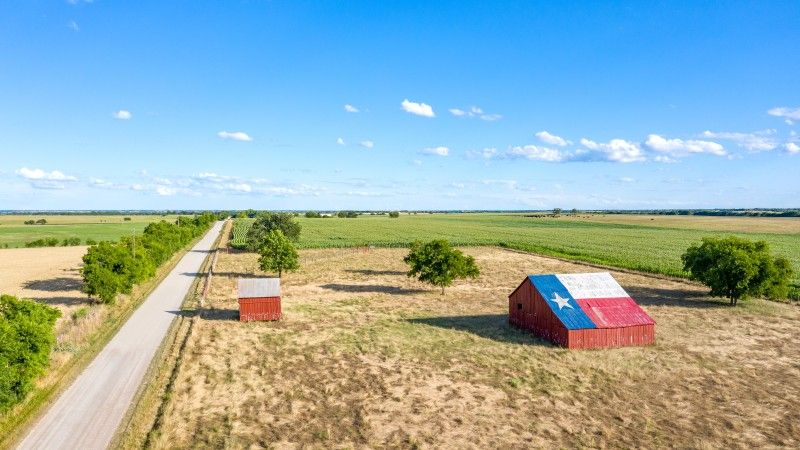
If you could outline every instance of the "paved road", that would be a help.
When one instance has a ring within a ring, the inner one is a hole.
[[[38,422],[20,444],[19,449],[102,449],[107,448],[129,407],[155,354],[175,317],[174,311],[179,309],[198,271],[222,228],[222,222],[217,222],[196,246],[181,259],[177,265],[134,313],[106,346]]]

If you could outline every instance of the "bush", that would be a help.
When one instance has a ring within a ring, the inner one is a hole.
[[[320,218],[321,216],[319,212],[313,211],[308,211],[305,213],[305,217],[308,218]]]
[[[732,305],[736,305],[739,299],[745,299],[752,296],[764,296],[771,299],[786,298],[789,294],[789,282],[792,276],[792,269],[788,259],[781,257],[774,257],[770,254],[767,242],[763,241],[754,242],[736,237],[725,238],[703,238],[700,245],[692,245],[682,256],[684,270],[688,271],[692,279],[700,281],[711,288],[710,295],[727,297]]]
[[[73,237],[69,238],[65,238],[62,242],[62,246],[77,246],[81,244],[81,239],[77,237]]]
[[[85,242],[85,244],[89,246],[96,245],[97,243],[97,241],[91,238],[87,238]]]
[[[0,298],[0,411],[5,411],[23,399],[33,386],[34,379],[43,373],[49,362],[49,356],[55,342],[54,325],[60,313],[57,309],[28,300],[23,300],[3,294]]]
[[[246,242],[247,249],[251,251],[258,251],[265,245],[267,237],[272,230],[280,230],[286,238],[294,242],[298,242],[300,234],[301,227],[294,217],[290,214],[286,213],[262,213],[256,219],[250,228],[247,233]]]
[[[124,216],[123,221],[131,221],[131,217],[125,217]]]
[[[339,211],[336,215],[340,218],[356,218],[360,215],[357,212],[353,211]]]
[[[389,214],[388,214],[390,218],[399,218],[400,214],[400,213],[396,211],[391,211],[393,212],[389,212]]]
[[[133,286],[152,277],[158,267],[168,260],[174,253],[205,232],[216,219],[214,214],[206,213],[193,217],[179,217],[174,224],[165,221],[155,222],[148,225],[140,237],[125,237],[116,242],[105,241],[90,246],[83,258],[84,264],[81,270],[84,281],[84,290],[91,297],[96,297],[105,303],[113,303],[118,293],[130,293]]]
[[[421,281],[440,287],[443,296],[445,286],[450,286],[456,278],[476,278],[480,273],[473,257],[464,255],[460,250],[454,249],[447,240],[434,240],[427,243],[416,241],[412,244],[410,253],[402,260],[410,266],[407,276],[415,276]]]
[[[47,247],[54,247],[59,245],[59,240],[56,238],[41,238],[36,240],[24,243],[26,248]]]
[[[34,225],[37,223],[33,220],[27,220],[23,222],[25,223],[23,224],[28,225]]]
[[[35,223],[39,225],[45,225],[47,223],[46,219],[42,219],[37,219]]]

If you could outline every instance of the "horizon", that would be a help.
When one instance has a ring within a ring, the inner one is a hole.
[[[586,211],[617,211],[798,208],[800,159],[800,94],[797,44],[800,39],[800,2],[700,4],[695,2],[647,3],[449,2],[315,4],[310,2],[242,2],[205,5],[148,1],[125,5],[101,0],[66,0],[58,2],[7,2],[0,5],[0,56],[8,62],[0,72],[0,150],[0,205],[7,211],[196,211],[201,210],[542,212],[558,207]]]

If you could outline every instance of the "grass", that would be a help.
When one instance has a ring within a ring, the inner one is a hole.
[[[109,240],[116,240],[123,236],[135,233],[140,234],[149,223],[161,220],[174,221],[176,216],[146,215],[85,215],[0,215],[0,247],[24,247],[25,243],[39,239],[56,238],[60,242],[67,238],[78,237],[84,244],[87,239],[92,239],[96,241]],[[46,218],[48,224],[42,225],[24,225],[25,220]],[[128,216],[129,221],[124,220]]]
[[[732,234],[750,239],[767,241],[775,253],[789,258],[796,270],[794,283],[800,284],[800,219],[788,218],[717,218],[686,216],[677,218],[666,216],[627,216],[619,215],[567,217],[528,217],[522,214],[433,214],[403,215],[395,220],[384,216],[363,216],[356,219],[314,219],[298,218],[302,228],[300,248],[360,247],[365,246],[388,247],[404,247],[416,239],[447,239],[458,246],[497,245],[524,251],[629,269],[674,276],[685,277],[680,260],[681,254],[692,244],[707,236]],[[242,239],[253,219],[237,219],[234,228],[235,239]]]
[[[278,322],[236,322],[236,279],[243,274],[259,274],[255,253],[220,253],[207,304],[190,337],[153,447],[373,448],[446,447],[458,448],[647,447],[795,447],[799,444],[797,399],[800,380],[796,373],[800,349],[793,340],[800,313],[796,307],[758,300],[747,301],[738,309],[704,296],[704,289],[694,284],[627,273],[614,274],[657,322],[657,342],[653,346],[594,351],[567,351],[507,325],[507,295],[527,273],[585,271],[585,265],[490,248],[467,247],[483,271],[479,279],[458,282],[443,295],[404,276],[403,249],[375,249],[364,252],[341,249],[301,250],[301,270],[282,278],[284,319]]]

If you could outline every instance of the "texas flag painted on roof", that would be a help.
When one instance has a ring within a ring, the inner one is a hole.
[[[636,303],[608,272],[594,273],[541,275],[530,275],[529,279],[546,303],[567,329],[608,328],[616,328],[640,325],[647,325],[656,323]]]

